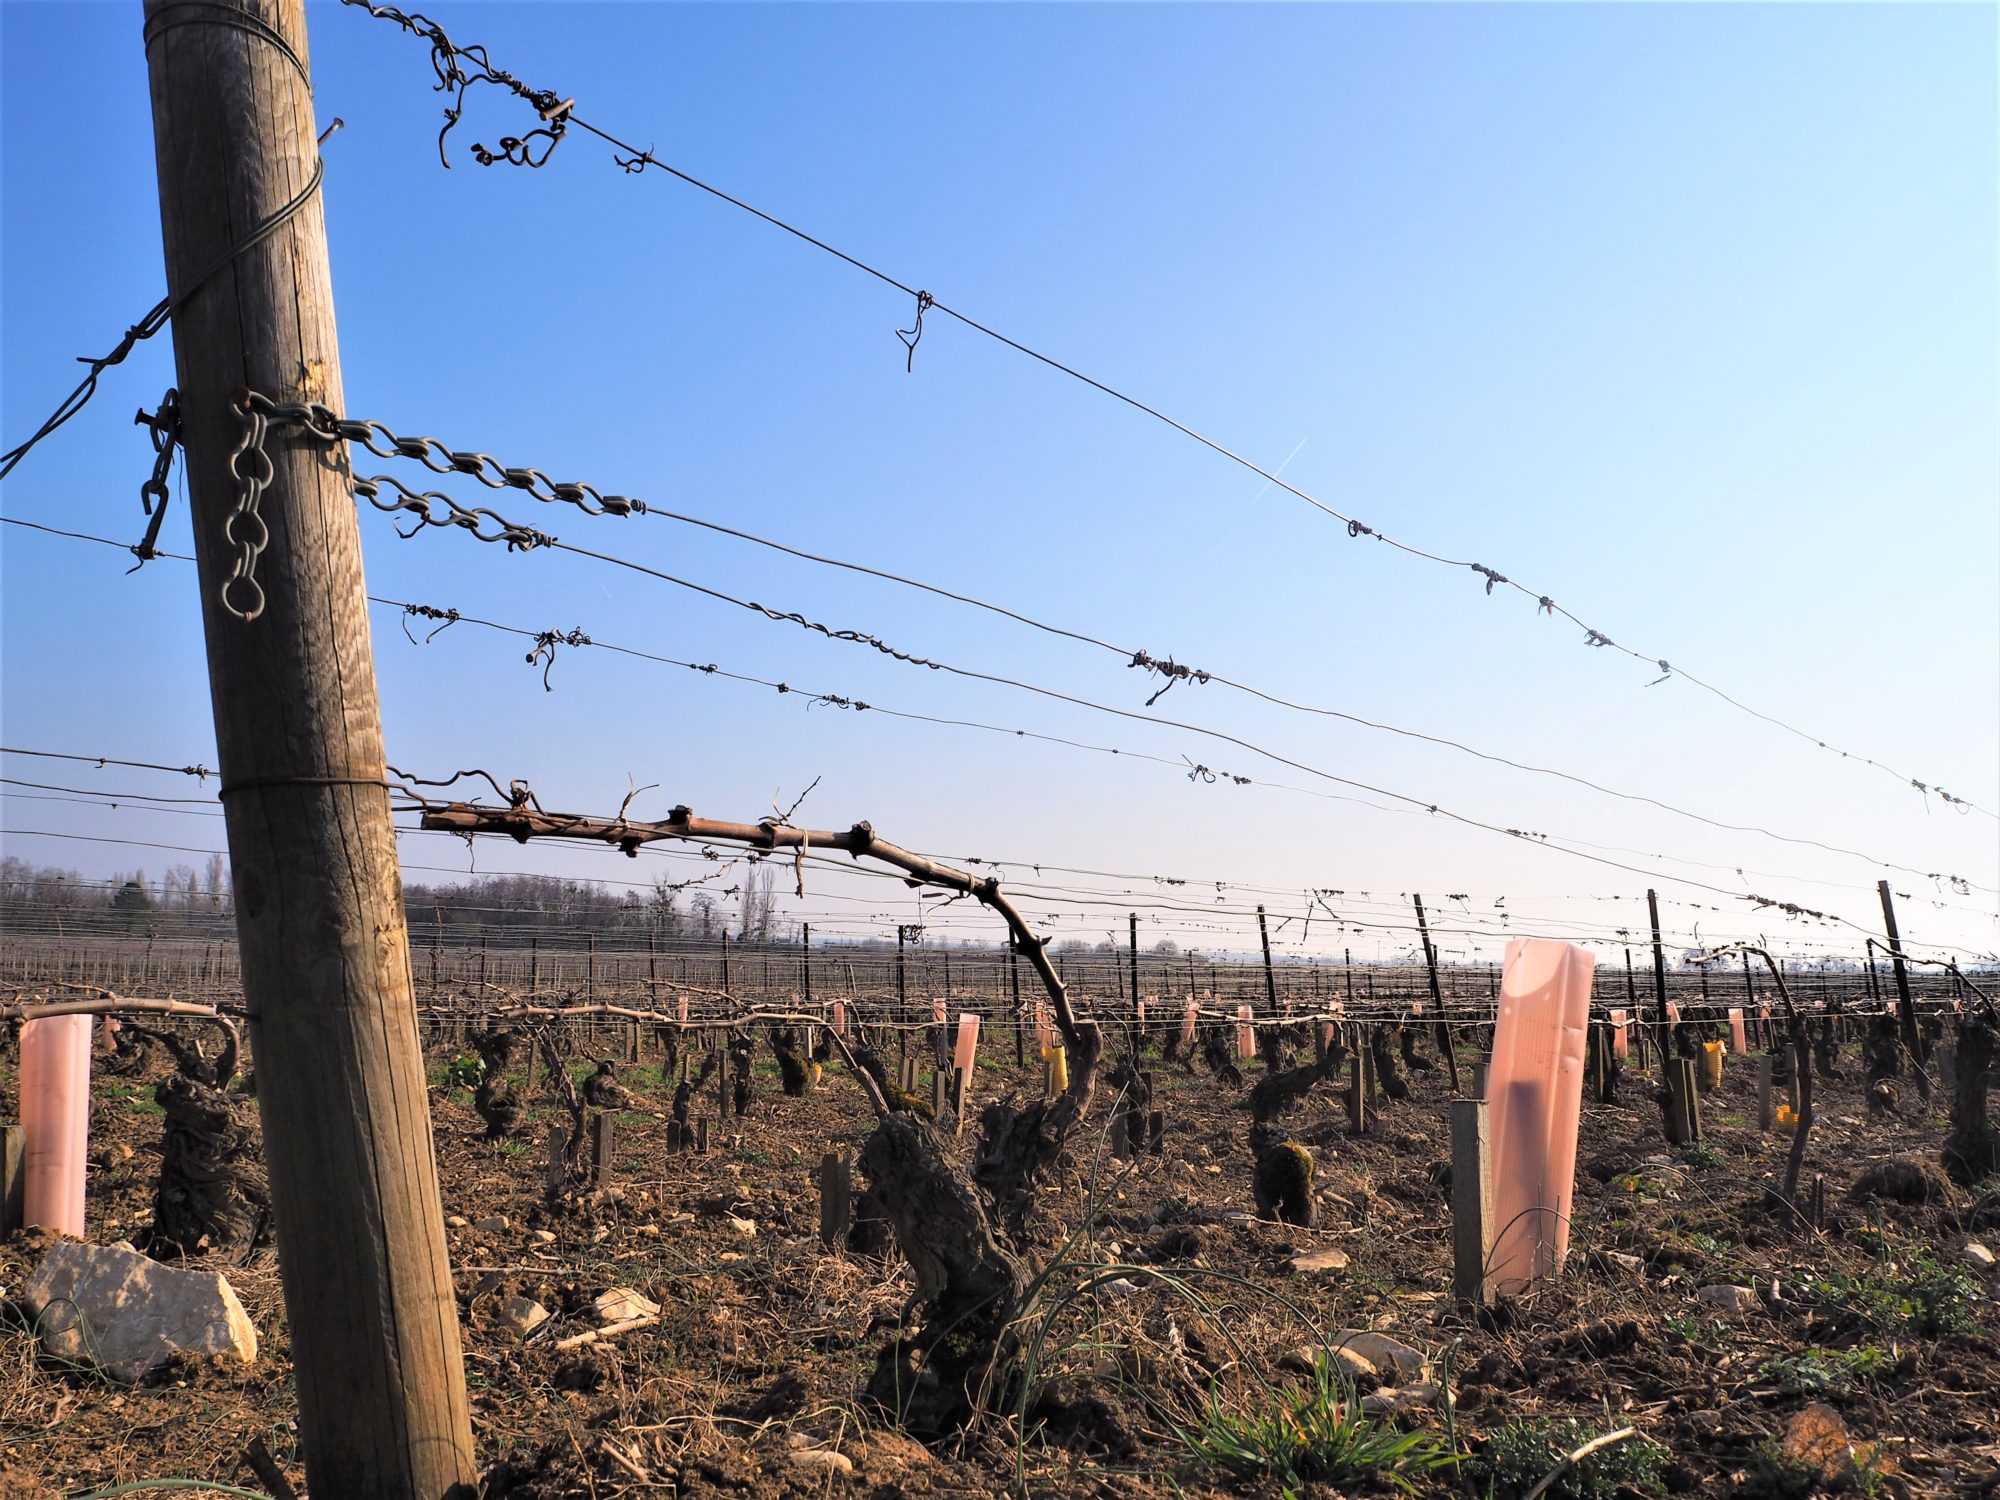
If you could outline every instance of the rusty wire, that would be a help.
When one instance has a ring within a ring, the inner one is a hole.
[[[105,370],[122,362],[139,342],[154,337],[180,309],[218,273],[290,220],[319,190],[324,174],[324,160],[316,156],[312,174],[300,192],[243,238],[193,276],[179,294],[162,298],[133,326],[106,356],[78,360],[89,368],[79,384],[30,437],[0,457],[0,480],[4,480],[35,446],[77,414],[90,401]]]
[[[1193,762],[1186,755],[1175,759],[1117,747],[1095,745],[1035,731],[893,709],[837,693],[813,693],[787,684],[724,670],[716,664],[687,662],[634,648],[591,639],[580,630],[574,630],[566,637],[557,637],[564,644],[594,646],[621,654],[772,689],[784,694],[798,693],[806,698],[809,706],[828,705],[862,712],[873,711],[912,721],[967,728],[1048,742],[1083,750],[1154,762],[1176,767],[1193,780],[1210,783],[1218,780],[1241,786],[1258,785],[1300,794],[1323,797],[1336,795],[1279,782],[1261,781]],[[1216,735],[1316,775],[1326,774],[1217,732],[1074,698],[1003,678],[988,678],[983,674],[911,657],[858,632],[836,632],[796,614],[782,614],[755,603],[740,600],[641,565],[595,553],[551,543],[563,550],[577,551],[584,555],[634,568],[643,573],[672,582],[744,608],[754,610],[774,620],[787,620],[836,638],[871,644],[888,654],[941,670],[982,678],[1018,687],[1030,692],[1043,693],[1120,716],[1187,729],[1191,732]],[[1403,810],[1418,815],[1440,815],[1513,837],[1541,843],[1564,853],[1622,870],[1672,881],[1737,900],[1744,894],[1678,875],[1644,871],[1616,860],[1604,859],[1567,846],[1578,843],[1590,848],[1610,848],[1612,852],[1627,852],[1655,859],[1669,859],[1655,851],[1615,849],[1610,846],[1591,845],[1582,840],[1562,839],[1550,843],[1550,836],[1530,830],[1487,824],[1451,813],[1434,804],[1369,787],[1362,783],[1347,783],[1406,803]],[[465,616],[454,610],[379,598],[373,601],[402,611],[405,617],[415,616],[443,621],[446,625],[463,621],[498,631],[519,635],[539,643],[546,632]],[[1933,881],[1948,880],[1954,888],[1967,893],[1991,890],[1958,876],[1918,870],[1913,867],[1888,865],[1892,869]],[[104,538],[64,532],[66,536],[113,546],[122,545]],[[1696,861],[1674,860],[1704,868],[1724,869],[1720,866],[1702,866]],[[1835,851],[1865,858],[1856,851]],[[1796,907],[1799,914],[1810,912],[1810,908]],[[0,521],[14,522],[16,518],[0,517]],[[537,657],[531,651],[527,658],[532,663]],[[1793,876],[1773,876],[1780,879],[1800,879]],[[1843,918],[1828,918],[1852,925]],[[549,685],[545,669],[545,686]],[[1364,803],[1379,808],[1380,804]]]
[[[935,311],[1166,426],[1344,525],[1349,538],[1368,537],[1423,561],[1479,574],[1489,597],[1502,584],[1534,602],[1536,615],[1560,616],[1584,632],[1585,645],[1611,649],[1662,673],[1659,682],[1676,675],[1734,708],[1838,756],[1878,769],[1927,797],[1933,794],[1948,806],[2000,819],[2000,815],[1953,794],[1934,782],[1912,777],[1871,758],[1843,749],[1776,716],[1756,709],[1656,654],[1622,645],[1550,597],[1480,562],[1454,558],[1400,540],[1345,513],[1247,457],[1148,403],[999,331],[873,265],[669,163],[574,114],[574,99],[559,101],[553,91],[535,91],[493,65],[484,46],[455,44],[434,22],[365,0],[344,0],[429,41],[439,89],[457,87],[459,109],[469,83],[488,82],[501,85],[536,107],[544,120],[556,119],[556,136],[570,124],[614,147],[614,164],[633,176],[652,168],[736,208],[917,300],[915,328],[896,332],[906,349],[906,370],[911,368],[925,313]],[[483,164],[492,164],[493,154],[474,147]],[[458,63],[461,58],[474,65],[469,75]],[[458,116],[448,108],[447,132]]]

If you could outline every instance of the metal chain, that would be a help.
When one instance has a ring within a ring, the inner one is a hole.
[[[469,476],[489,488],[524,492],[541,502],[570,504],[591,515],[625,516],[647,512],[644,501],[618,495],[605,495],[589,484],[553,481],[536,468],[509,468],[483,452],[453,450],[436,437],[398,435],[382,423],[344,418],[318,402],[277,402],[251,391],[246,400],[276,424],[297,426],[325,441],[343,440],[360,445],[380,457],[414,460],[435,473]]]
[[[177,388],[169,388],[156,411],[149,413],[142,408],[135,413],[135,425],[146,426],[156,455],[151,475],[140,487],[142,508],[149,521],[141,541],[129,549],[138,560],[129,575],[159,555],[156,544],[166,515],[170,493],[168,484],[175,451],[181,442],[181,415]]]
[[[220,592],[221,607],[246,623],[259,617],[265,608],[265,593],[255,577],[256,561],[269,542],[269,529],[258,513],[262,497],[275,475],[265,448],[269,417],[247,396],[235,406],[243,422],[242,434],[229,459],[229,470],[238,487],[236,507],[224,523],[224,535],[228,543],[239,550],[236,563]]]
[[[407,541],[425,527],[464,529],[483,542],[504,542],[509,551],[527,551],[554,545],[557,538],[507,520],[486,507],[464,507],[443,492],[413,490],[391,475],[351,476],[352,491],[382,512],[405,512],[415,517],[416,524],[408,531],[397,531]],[[390,499],[381,498],[381,487],[386,485],[397,493]],[[496,529],[490,532],[481,529],[483,521],[491,521]],[[432,509],[442,505],[443,512]]]

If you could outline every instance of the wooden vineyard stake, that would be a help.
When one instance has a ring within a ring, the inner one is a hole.
[[[724,1036],[718,1039],[720,1054],[717,1060],[717,1099],[718,1111],[717,1122],[718,1128],[728,1119],[730,1086],[733,1060]],[[726,966],[727,952],[727,933],[724,937],[725,944],[724,955]]]
[[[1419,932],[1425,957],[1431,1003],[1438,1012],[1435,1028],[1436,1043],[1447,1064],[1449,1085],[1454,1096],[1460,1094],[1460,1079],[1454,1041],[1440,986],[1436,950],[1429,935],[1426,917],[1420,895],[1414,895],[1413,899]]]
[[[1453,1294],[1462,1301],[1482,1305],[1490,1301],[1489,1271],[1494,1246],[1488,1105],[1484,1099],[1454,1099],[1450,1102],[1453,1242]]]
[[[1365,1046],[1357,1046],[1350,1056],[1349,1123],[1351,1132],[1357,1135],[1366,1133],[1368,1121],[1368,1098],[1370,1063],[1369,1053]]]
[[[666,1131],[668,1150],[673,1151],[679,1151],[685,1149],[687,1143],[682,1126],[679,1121],[669,1118]]]
[[[1758,1093],[1758,1117],[1760,1132],[1770,1133],[1775,1126],[1774,1081],[1775,1060],[1770,1056],[1765,1054],[1757,1059]]]
[[[1472,1062],[1472,1098],[1485,1100],[1490,1061],[1487,1057],[1481,1057]]]
[[[940,1067],[932,1072],[932,1100],[935,1119],[942,1120],[949,1106],[948,1074]]]
[[[560,1123],[550,1125],[546,1138],[545,1183],[548,1194],[553,1197],[561,1193],[567,1181],[566,1154],[569,1142],[568,1129]]]
[[[1607,1049],[1603,1029],[1593,1024],[1588,1030],[1586,1043],[1587,1061],[1587,1075],[1592,1096],[1600,1103],[1609,1103],[1609,1070],[1606,1055]]]
[[[316,1495],[413,1500],[472,1490],[479,1482],[419,1035],[356,508],[343,449],[250,404],[313,402],[345,415],[303,0],[241,0],[190,7],[148,0],[144,34],[191,536],[218,755],[244,1003],[254,1019],[258,1103],[309,1490]]]
[[[1165,1125],[1165,1112],[1161,1110],[1152,1110],[1148,1117],[1148,1149],[1152,1155],[1162,1155],[1164,1151]]]
[[[1119,1160],[1129,1160],[1133,1154],[1130,1138],[1130,1113],[1121,1106],[1112,1115],[1110,1125],[1110,1148],[1112,1156]]]
[[[635,1065],[639,1063],[641,1054],[641,1032],[639,1024],[635,1020],[626,1024],[626,1060],[628,1064]]]
[[[610,1185],[615,1175],[614,1153],[615,1147],[616,1114],[608,1110],[597,1113],[591,1120],[591,1139],[593,1183],[600,1188]]]
[[[831,1152],[822,1157],[819,1175],[820,1197],[820,1237],[823,1247],[829,1250],[837,1248],[848,1230],[852,1216],[852,1192],[851,1165],[843,1153]]]
[[[1919,1094],[1927,1105],[1933,1093],[1932,1082],[1925,1068],[1926,1050],[1918,1025],[1889,880],[1878,881],[1878,891],[1897,990],[1902,1042],[1910,1057]]]
[[[711,1148],[711,1121],[704,1117],[697,1120],[695,1130],[695,1149],[697,1154],[708,1155]]]
[[[1672,1144],[1682,1146],[1699,1144],[1702,1139],[1700,1096],[1696,1080],[1696,1067],[1692,1059],[1671,1056],[1669,1060],[1667,1114],[1668,1138]]]
[[[1010,947],[1009,952],[1009,978],[1015,1023],[1014,1028],[1014,1043],[1016,1066],[1021,1066],[1024,1062],[1026,1019],[1023,1009],[1019,978],[1018,953]]]
[[[0,1239],[23,1227],[25,1192],[25,1130],[21,1125],[0,1125]]]

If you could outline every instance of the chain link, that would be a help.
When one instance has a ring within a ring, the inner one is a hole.
[[[168,484],[175,452],[182,442],[178,390],[169,387],[156,411],[149,413],[142,408],[135,413],[135,425],[147,426],[155,455],[152,472],[140,488],[142,508],[149,521],[141,541],[129,549],[138,560],[129,572],[135,572],[147,562],[158,556],[157,543],[167,510],[170,492]]]
[[[245,622],[257,619],[265,608],[265,594],[255,575],[257,560],[269,542],[269,529],[259,514],[262,497],[275,475],[265,447],[270,419],[248,394],[235,406],[243,422],[241,437],[229,458],[229,470],[237,485],[237,505],[223,525],[225,540],[238,551],[235,565],[219,594],[223,609]]]
[[[435,437],[399,435],[380,422],[343,418],[320,402],[277,402],[251,391],[247,400],[276,423],[301,426],[311,435],[326,441],[344,440],[362,446],[379,457],[412,460],[437,473],[468,476],[492,489],[521,491],[542,502],[570,504],[591,515],[628,516],[647,512],[644,501],[618,495],[605,495],[590,484],[554,481],[537,469],[508,467],[484,452],[454,450]]]

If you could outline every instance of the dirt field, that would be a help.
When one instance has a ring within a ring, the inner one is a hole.
[[[1670,1152],[1648,1080],[1627,1074],[1617,1107],[1586,1106],[1569,1269],[1534,1295],[1480,1318],[1452,1307],[1443,1072],[1414,1074],[1414,1098],[1384,1104],[1368,1137],[1348,1134],[1341,1086],[1324,1083],[1283,1121],[1315,1154],[1322,1228],[1312,1231],[1250,1221],[1249,1113],[1205,1075],[1154,1065],[1165,1150],[1128,1165],[1110,1160],[1102,1104],[1038,1211],[1040,1348],[1023,1431],[999,1416],[940,1451],[901,1435],[862,1389],[912,1290],[906,1265],[820,1246],[816,1168],[823,1152],[857,1148],[870,1122],[858,1091],[835,1067],[807,1098],[783,1097],[765,1051],[749,1115],[727,1123],[708,1155],[666,1149],[667,1094],[655,1069],[626,1070],[636,1106],[620,1116],[615,1160],[624,1198],[591,1217],[553,1215],[543,1206],[540,1102],[516,1142],[486,1145],[466,1091],[444,1085],[448,1053],[433,1051],[433,1103],[478,1446],[492,1496],[767,1495],[1278,1495],[1280,1481],[1247,1473],[1201,1433],[1244,1432],[1259,1405],[1310,1386],[1302,1351],[1340,1329],[1380,1329],[1423,1352],[1439,1395],[1418,1394],[1380,1426],[1434,1434],[1445,1466],[1403,1471],[1418,1494],[1525,1496],[1556,1450],[1629,1425],[1639,1434],[1587,1460],[1548,1494],[1971,1495],[2000,1491],[2000,1282],[1968,1258],[1968,1239],[2000,1248],[2000,1192],[1909,1204],[1849,1196],[1864,1170],[1903,1151],[1935,1159],[1943,1117],[1869,1118],[1856,1077],[1823,1086],[1805,1172],[1827,1177],[1826,1232],[1791,1233],[1760,1205],[1783,1163],[1786,1139],[1757,1133],[1753,1070],[1739,1063],[1705,1102],[1706,1147]],[[136,1390],[42,1360],[17,1311],[0,1331],[0,1496],[74,1493],[176,1475],[259,1487],[240,1459],[254,1437],[301,1483],[283,1308],[271,1252],[222,1266],[255,1321],[263,1347],[254,1367],[182,1366]],[[90,1238],[108,1243],[148,1219],[161,1123],[150,1089],[166,1065],[157,1057],[142,1078],[99,1080],[93,1118]],[[663,1309],[658,1325],[568,1351],[557,1340],[595,1326],[590,1300],[618,1285],[638,1289]],[[0,1247],[0,1287],[18,1291],[40,1247],[22,1235]],[[499,1321],[512,1297],[532,1297],[554,1316],[524,1340]],[[983,1057],[974,1089],[987,1099],[1040,1081]],[[1299,1495],[1392,1493],[1387,1474],[1293,1485]],[[1344,1269],[1295,1271],[1295,1253],[1342,1250]],[[1750,1289],[1741,1311],[1697,1299],[1712,1284]]]

